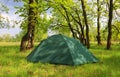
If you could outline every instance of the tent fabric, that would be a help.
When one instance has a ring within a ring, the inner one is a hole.
[[[49,37],[41,42],[27,57],[27,60],[31,62],[36,62],[49,63],[56,64],[71,65],[80,65],[86,63],[98,62],[98,59],[93,55],[92,54],[89,50],[85,47],[76,39],[72,38],[59,34],[55,35],[54,35],[50,37]]]

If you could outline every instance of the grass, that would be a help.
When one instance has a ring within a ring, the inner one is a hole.
[[[110,50],[106,50],[104,45],[102,46],[97,46],[95,43],[91,45],[91,49],[90,50],[100,61],[97,63],[87,64],[76,66],[57,65],[51,64],[33,63],[31,63],[26,61],[26,57],[30,52],[31,51],[23,52],[19,52],[19,44],[17,43],[4,43],[2,42],[0,46],[0,77],[119,77],[120,75],[120,69],[119,71],[120,65],[120,44],[113,44],[112,49]]]

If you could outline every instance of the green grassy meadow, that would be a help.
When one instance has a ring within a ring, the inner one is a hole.
[[[26,61],[26,57],[30,52],[31,51],[23,52],[19,52],[19,43],[15,43],[9,42],[10,43],[3,42],[1,43],[0,41],[0,77],[120,77],[120,44],[113,44],[111,50],[107,50],[105,49],[105,45],[101,46],[97,46],[97,44],[95,43],[91,44],[91,48],[90,50],[100,61],[97,63],[87,64],[76,66],[58,65],[50,64],[34,63],[28,62]]]

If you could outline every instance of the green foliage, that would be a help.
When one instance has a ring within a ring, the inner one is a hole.
[[[62,5],[67,9],[67,13],[69,17],[70,21],[70,22],[72,25],[73,29],[76,29],[76,25],[78,25],[74,20],[71,15],[71,14],[73,15],[75,19],[79,21],[78,17],[75,11],[77,8],[79,15],[80,19],[81,17],[81,22],[83,26],[85,25],[84,22],[84,18],[82,13],[81,2],[80,0],[35,0],[35,3],[30,5],[30,7],[37,8],[33,11],[37,11],[38,13],[39,14],[35,16],[38,17],[36,20],[37,21],[35,29],[35,38],[37,41],[41,39],[43,39],[42,36],[45,38],[46,36],[47,38],[47,32],[48,28],[49,28],[58,32],[69,36],[70,34],[71,36],[71,32],[68,26],[68,24],[66,20],[66,15],[64,10],[61,5]],[[90,0],[85,0],[85,3],[87,15],[88,24],[90,28],[90,39],[92,40],[96,40],[96,34],[97,30],[96,26],[97,10],[97,1],[93,0],[89,1]],[[107,26],[108,13],[108,9],[109,5],[108,0],[100,0],[100,15],[101,13],[100,19],[101,33],[102,31],[101,37],[104,42],[106,40],[107,30],[108,29],[105,29]],[[20,35],[22,36],[22,35],[26,33],[28,21],[27,22],[28,17],[28,13],[29,5],[28,6],[29,0],[22,0],[22,1],[25,4],[21,7],[14,7],[19,10],[15,13],[18,14],[23,18],[21,26],[22,31]],[[120,0],[115,0],[114,3],[114,10],[118,10],[120,6],[119,5]],[[119,34],[114,28],[113,33],[113,40],[116,40],[117,37],[118,39],[120,35],[116,35]],[[115,20],[119,20],[118,16],[114,16],[113,19],[113,25],[115,25],[115,24],[120,22]],[[48,16],[48,11],[50,11],[50,14],[52,15],[49,19]],[[21,0],[15,0],[17,1],[21,1]],[[118,29],[120,28],[118,27],[117,27]]]
[[[114,23],[112,31],[113,32],[113,36],[112,36],[114,41],[120,41],[120,22],[117,21],[115,22]]]
[[[9,19],[4,17],[1,15],[0,16],[0,29],[3,28],[10,28],[10,23]]]
[[[8,13],[9,10],[7,6],[5,6],[1,1],[0,4],[0,9],[1,7],[0,12],[4,12]]]
[[[62,7],[62,5],[67,9],[68,15],[70,19],[71,24],[72,23],[72,19],[71,18],[69,12],[71,13],[72,9],[71,11],[72,4],[73,6],[74,4],[72,0],[63,0],[65,1],[61,0],[55,0],[57,1],[52,1],[48,4],[51,6],[52,10],[51,9],[52,16],[52,20],[51,18],[52,23],[50,27],[52,30],[56,30],[60,33],[70,35],[71,32],[70,31],[67,20],[66,19],[67,16],[66,15],[65,11]]]
[[[109,50],[105,50],[104,47],[106,45],[101,46],[97,46],[97,43],[92,43],[91,45],[91,49],[90,49],[95,56],[99,58],[100,61],[97,63],[91,64],[87,64],[76,66],[59,65],[39,63],[33,63],[29,62],[26,60],[26,56],[30,53],[29,51],[24,53],[19,52],[19,43],[12,43],[14,42],[8,43],[2,43],[1,41],[0,50],[0,54],[3,54],[0,57],[0,77],[81,77],[109,77],[107,76],[115,77],[119,77],[120,75],[119,66],[120,68],[120,44],[113,44],[113,49],[108,51]]]
[[[22,18],[23,16],[23,19],[20,27],[22,30],[20,34],[21,36],[27,32],[28,19],[29,7],[34,8],[33,10],[36,14],[37,13],[35,17],[36,24],[35,25],[35,41],[40,41],[42,39],[47,37],[47,33],[48,25],[49,27],[51,20],[50,22],[47,14],[45,11],[47,11],[45,9],[49,7],[44,5],[48,4],[46,2],[46,1],[41,0],[37,0],[33,3],[29,5],[29,1],[27,0],[23,0],[24,4],[22,7],[16,7],[14,8],[18,9],[16,13],[17,14],[19,14]]]
[[[48,14],[45,13],[41,14],[42,15],[38,18],[37,23],[35,29],[36,29],[35,32],[35,41],[39,41],[47,37],[48,26],[49,27],[51,23],[51,22],[47,16],[47,15]]]
[[[10,27],[10,23],[9,19],[2,16],[1,13],[2,12],[8,13],[9,10],[7,6],[5,6],[0,0],[0,29],[3,28],[9,28]]]

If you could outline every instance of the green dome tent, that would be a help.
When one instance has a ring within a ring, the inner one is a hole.
[[[41,42],[27,57],[27,60],[32,62],[36,62],[49,63],[56,64],[71,65],[78,65],[82,64],[87,63],[97,62],[98,60],[95,56],[91,55],[93,54],[88,51],[90,50],[86,50],[88,49],[82,45],[79,41],[73,38],[68,37],[60,34],[56,35],[54,35],[50,37],[49,37]]]

